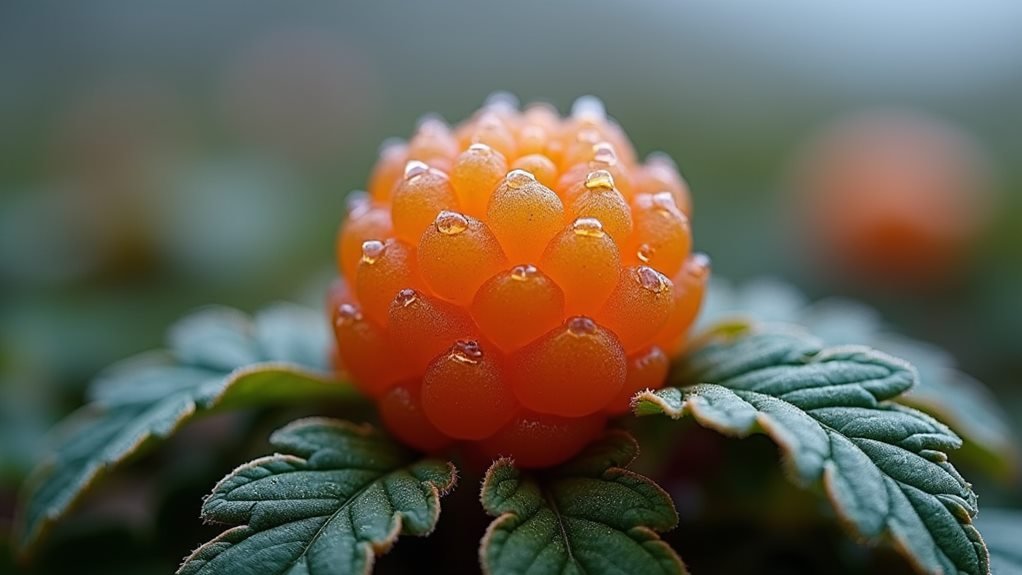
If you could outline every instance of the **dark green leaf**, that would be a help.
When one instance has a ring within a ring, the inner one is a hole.
[[[259,314],[254,321],[233,310],[212,307],[185,318],[170,330],[171,352],[152,352],[116,365],[99,376],[90,391],[92,402],[69,416],[53,433],[54,446],[27,480],[18,521],[18,544],[23,553],[29,552],[54,522],[63,517],[94,483],[144,447],[166,438],[196,414],[232,407],[350,396],[354,393],[348,385],[335,381],[326,366],[327,335],[323,320],[313,311],[281,304]]]
[[[417,457],[372,428],[329,419],[313,418],[294,422],[273,434],[270,441],[280,453],[244,464],[221,481],[202,505],[203,520],[235,526],[197,549],[180,567],[179,575],[250,574],[283,573],[317,575],[370,573],[377,553],[387,552],[400,534],[426,536],[435,528],[440,511],[439,498],[455,485],[456,471],[451,463]]]
[[[918,384],[895,401],[915,407],[942,419],[966,441],[961,457],[1001,477],[1011,477],[1022,463],[1015,437],[1004,411],[986,387],[957,369],[953,358],[946,352],[932,345],[893,334],[875,309],[854,301],[833,298],[810,304],[807,297],[792,286],[779,281],[767,279],[753,280],[739,287],[715,277],[710,287],[699,325],[716,328],[721,322],[780,322],[803,326],[828,345],[863,344],[905,359],[913,364],[921,374]]]
[[[480,558],[485,572],[500,575],[593,574],[685,574],[684,565],[674,551],[657,536],[657,532],[669,530],[677,525],[678,518],[670,497],[651,480],[626,469],[639,452],[634,439],[621,431],[611,431],[566,465],[541,474],[531,475],[516,469],[510,459],[497,460],[489,469],[482,487],[481,500],[486,511],[497,518],[488,528],[480,549]]]
[[[842,521],[859,537],[871,542],[889,541],[923,572],[985,574],[988,570],[988,554],[972,520],[977,511],[976,494],[946,459],[945,451],[959,447],[962,441],[949,429],[924,413],[888,401],[907,391],[916,381],[916,371],[907,363],[867,348],[850,346],[826,348],[804,334],[777,332],[759,332],[713,341],[689,355],[678,380],[694,385],[639,394],[634,403],[637,414],[663,413],[676,419],[689,414],[700,424],[728,435],[743,437],[753,433],[766,433],[782,448],[787,469],[798,485],[823,487]]]

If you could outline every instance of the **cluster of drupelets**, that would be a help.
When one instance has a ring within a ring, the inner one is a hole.
[[[607,416],[625,412],[635,392],[664,384],[671,354],[679,348],[698,310],[709,271],[707,257],[691,253],[690,196],[671,159],[654,153],[642,164],[621,128],[605,116],[601,102],[593,98],[579,99],[566,119],[550,106],[537,103],[522,110],[508,97],[495,97],[468,120],[453,129],[438,117],[425,118],[410,141],[386,143],[365,192],[353,194],[349,213],[339,235],[338,258],[343,277],[330,299],[341,365],[361,389],[378,401],[383,422],[398,438],[428,452],[460,441],[480,457],[511,455],[522,466],[549,466],[570,457],[602,430]]]

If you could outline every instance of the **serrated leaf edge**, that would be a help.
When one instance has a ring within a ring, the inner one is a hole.
[[[273,433],[270,438],[271,444],[274,436],[289,431],[293,428],[313,424],[324,425],[348,430],[365,437],[378,433],[378,429],[367,423],[355,423],[348,421],[322,417],[308,417],[295,420]],[[377,556],[386,554],[397,541],[403,530],[403,520],[400,513],[393,513],[391,517],[391,526],[384,540],[364,542],[370,547],[365,556],[365,568],[361,575],[371,575]],[[234,477],[238,472],[258,466],[264,462],[283,459],[294,462],[304,463],[308,460],[291,454],[276,453],[260,457],[240,465],[223,477],[203,499],[202,511],[200,516],[206,524],[219,523],[206,518],[206,504],[225,482]],[[424,537],[430,535],[436,528],[441,510],[440,499],[452,491],[456,486],[459,478],[457,468],[449,460],[446,464],[450,472],[450,481],[441,487],[430,481],[419,482],[430,490],[429,496],[432,504],[432,528],[420,535]],[[249,525],[237,525],[224,531],[212,539],[198,546],[179,565],[177,573],[190,561],[206,548],[217,544],[230,535],[249,528]],[[352,498],[359,496],[355,494]]]
[[[103,477],[116,467],[138,454],[148,442],[172,436],[198,413],[213,413],[233,385],[250,375],[270,371],[285,374],[292,374],[312,379],[324,384],[347,385],[331,378],[329,374],[308,369],[291,363],[270,361],[243,366],[225,374],[223,384],[217,394],[200,406],[193,400],[189,400],[177,419],[164,435],[150,432],[140,436],[118,459],[105,461],[86,474],[82,488],[73,495],[61,510],[48,510],[32,533],[25,534],[24,516],[21,512],[14,518],[13,540],[18,542],[18,557],[21,562],[30,562],[36,546],[62,517],[73,511]],[[20,489],[18,510],[24,509],[30,493],[35,492],[36,486],[52,471],[57,455],[52,453],[40,463],[28,476]],[[83,406],[71,414],[69,418],[89,410],[104,409],[103,404],[91,403]],[[59,433],[62,426],[58,425],[52,433]]]

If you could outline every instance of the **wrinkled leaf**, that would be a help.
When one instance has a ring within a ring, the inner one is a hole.
[[[167,437],[196,414],[233,407],[352,396],[350,387],[334,380],[326,365],[328,338],[322,319],[313,311],[282,304],[258,314],[254,321],[237,311],[210,307],[182,320],[170,330],[170,351],[148,353],[115,365],[97,378],[90,390],[91,402],[71,415],[52,433],[53,449],[41,461],[25,484],[18,520],[18,547],[27,554],[53,523],[62,518],[95,482],[141,449]]]
[[[667,493],[649,479],[625,469],[637,457],[638,447],[630,435],[613,430],[565,465],[542,474],[533,475],[516,469],[510,459],[499,459],[488,470],[482,487],[481,500],[486,512],[497,517],[488,528],[480,549],[480,560],[486,573],[533,575],[560,574],[685,574],[685,567],[676,553],[656,533],[675,528],[679,518]]]
[[[451,463],[418,457],[372,428],[329,419],[311,418],[294,422],[272,434],[270,442],[280,452],[242,465],[222,480],[204,502],[201,514],[205,521],[235,525],[191,554],[178,571],[179,575],[294,573],[317,575],[370,573],[377,553],[386,553],[400,534],[426,536],[434,530],[440,511],[439,498],[455,486],[456,471]]]
[[[977,514],[976,494],[948,461],[944,452],[959,447],[962,442],[950,429],[921,412],[889,401],[908,390],[916,380],[916,371],[905,362],[867,348],[851,346],[826,348],[802,333],[758,332],[712,342],[689,355],[678,380],[691,386],[640,393],[633,402],[637,414],[663,413],[676,419],[689,414],[700,424],[725,434],[742,437],[755,433],[767,433],[781,448],[787,470],[800,486],[822,486],[843,523],[857,536],[871,542],[888,541],[898,548],[921,572],[986,574],[989,566],[987,551],[971,519]]]
[[[703,328],[714,328],[723,322],[777,322],[801,325],[827,345],[862,344],[905,359],[913,364],[920,373],[918,384],[894,401],[920,409],[941,419],[966,441],[961,457],[1002,478],[1009,478],[1018,472],[1022,462],[1014,433],[1004,410],[985,386],[957,369],[952,356],[933,345],[893,334],[877,311],[859,302],[837,298],[826,299],[810,304],[807,297],[791,285],[771,278],[757,279],[736,287],[716,277],[711,283],[699,324]]]

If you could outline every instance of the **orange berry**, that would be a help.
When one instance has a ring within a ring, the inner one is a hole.
[[[367,203],[352,210],[338,233],[338,262],[343,276],[351,281],[355,280],[357,270],[362,257],[363,243],[370,240],[384,240],[392,235],[390,212],[385,207],[371,205]]]
[[[640,194],[633,200],[633,210],[635,225],[635,231],[629,243],[628,253],[630,261],[636,260],[648,265],[669,276],[674,275],[681,267],[691,248],[691,234],[687,216],[676,206],[673,196],[666,192],[661,192],[654,194]]]
[[[678,208],[686,215],[692,215],[691,200],[689,188],[679,173],[673,161],[666,154],[656,153],[647,157],[646,164],[638,169],[636,175],[636,193],[654,194],[665,191],[669,192]]]
[[[344,276],[329,298],[338,358],[358,386],[378,401],[384,423],[402,440],[429,451],[452,442],[463,442],[471,454],[509,455],[528,468],[552,465],[570,458],[602,430],[607,415],[627,411],[629,399],[638,389],[663,385],[669,354],[678,348],[699,307],[708,270],[703,256],[691,256],[687,189],[671,162],[655,155],[639,166],[631,143],[594,97],[581,98],[565,119],[550,105],[531,105],[520,111],[515,99],[499,94],[453,130],[439,118],[424,119],[409,142],[384,146],[366,192],[349,196],[349,212],[337,240],[338,264]]]
[[[399,352],[409,360],[417,373],[424,373],[426,367],[447,350],[459,339],[476,340],[476,329],[470,317],[461,307],[430,297],[411,289],[400,290],[390,305],[388,328],[391,340]]]
[[[380,416],[385,426],[392,434],[405,443],[417,449],[428,452],[436,451],[452,443],[452,439],[441,432],[428,420],[422,407],[420,395],[420,385],[418,381],[411,380],[396,385],[383,395],[379,402]]]
[[[564,313],[564,295],[560,288],[547,276],[531,265],[525,263],[491,277],[477,292],[470,307],[473,318],[485,337],[505,351],[513,350],[537,338],[560,324]]]
[[[484,223],[474,218],[450,211],[441,211],[433,223],[423,234],[419,244],[418,259],[423,278],[435,294],[445,299],[465,304],[471,301],[476,291],[482,283],[506,266],[507,260],[497,240]]]
[[[413,245],[417,244],[424,231],[442,210],[458,210],[458,201],[448,176],[441,171],[414,160],[407,164],[402,181],[396,187],[393,198],[392,217],[394,232],[397,237]]]
[[[552,239],[540,259],[540,268],[555,281],[565,294],[566,310],[568,314],[592,313],[599,309],[617,284],[620,267],[620,256],[616,245],[609,235],[604,232],[601,221],[590,218],[580,218]]]
[[[662,274],[648,266],[640,266],[623,268],[616,286],[601,310],[596,317],[605,327],[617,335],[626,353],[631,353],[651,342],[670,316],[674,305],[671,281]]]
[[[425,372],[422,388],[422,405],[429,420],[444,434],[457,439],[478,440],[490,436],[511,419],[519,407],[505,377],[501,360],[492,349],[486,351],[478,342],[469,340],[458,340],[448,352],[435,360]]]
[[[615,189],[613,177],[606,170],[599,170],[588,173],[583,186],[586,189],[571,200],[571,218],[594,218],[600,221],[605,232],[609,234],[619,245],[623,245],[631,235],[633,227],[631,210],[621,193]]]
[[[525,263],[537,260],[549,241],[564,227],[564,208],[559,198],[550,190],[538,182],[532,174],[517,170],[509,173],[501,184],[496,188],[487,208],[487,221],[511,261],[515,263]]]
[[[508,169],[506,160],[500,153],[484,144],[473,144],[458,156],[452,168],[451,180],[460,204],[468,215],[475,217],[484,217],[492,192],[503,180]]]
[[[349,303],[340,303],[333,311],[333,326],[342,367],[346,370],[361,391],[373,397],[379,396],[397,381],[412,376],[412,371],[402,357],[395,357],[394,348],[383,329],[366,319],[358,307]]]
[[[373,169],[368,184],[368,191],[372,199],[377,202],[390,202],[395,187],[403,176],[408,159],[408,149],[406,144],[402,142],[390,142],[384,144],[380,151],[380,157]]]
[[[669,372],[670,362],[668,357],[659,347],[653,346],[638,352],[629,357],[627,361],[627,371],[625,383],[620,391],[607,408],[608,413],[614,415],[626,413],[631,409],[631,399],[636,393],[648,389],[658,389],[663,386]]]
[[[672,292],[673,302],[671,312],[654,341],[669,354],[676,353],[683,342],[687,331],[697,316],[703,299],[706,285],[710,275],[710,260],[705,254],[698,253],[691,256],[672,281]]]
[[[616,336],[587,317],[577,316],[568,319],[563,325],[556,328],[512,355],[509,361],[514,392],[523,406],[533,411],[569,417],[578,417],[599,411],[618,393],[623,385],[626,373],[625,352]]]
[[[526,412],[518,415],[493,436],[479,443],[479,449],[485,455],[492,458],[505,456],[513,458],[516,466],[524,468],[541,468],[559,464],[571,458],[597,437],[604,428],[605,418],[601,413],[575,418],[566,418],[550,415]]]
[[[363,243],[361,260],[359,264],[355,283],[357,297],[366,316],[381,325],[386,324],[391,302],[400,290],[408,288],[418,288],[423,284],[419,275],[414,248],[399,240],[390,239],[385,242],[370,240]]]

